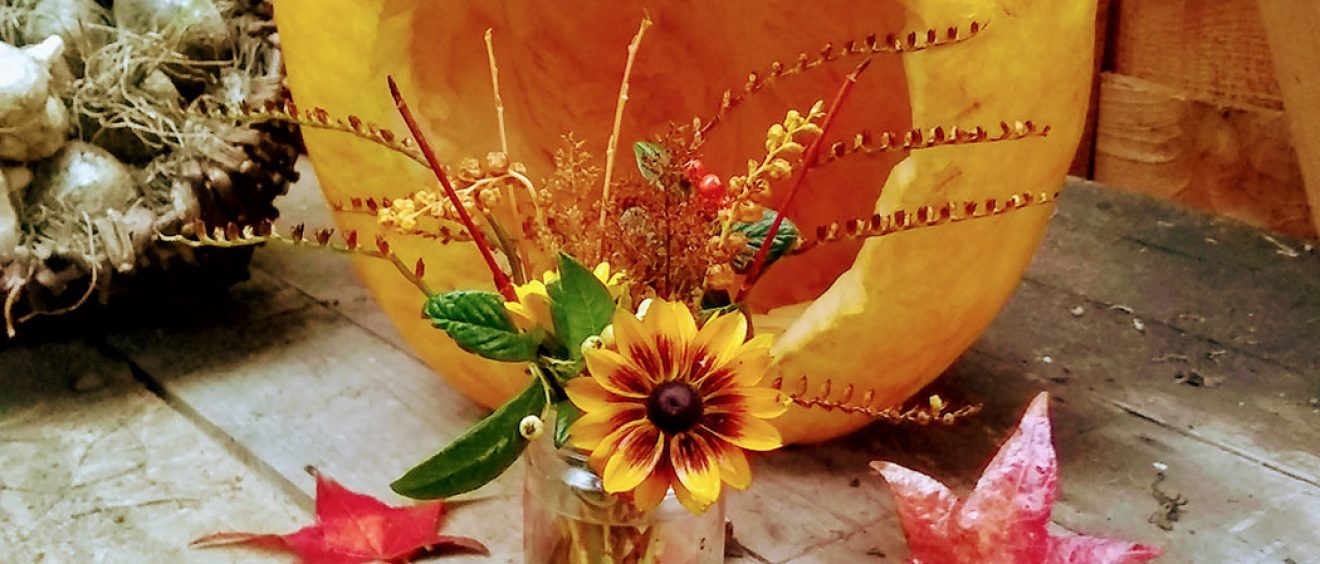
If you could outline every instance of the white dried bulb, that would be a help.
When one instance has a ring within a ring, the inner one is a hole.
[[[34,42],[53,36],[59,36],[67,48],[65,55],[70,65],[79,70],[83,67],[82,59],[108,43],[110,18],[109,12],[94,0],[36,0],[25,18],[22,29],[24,39],[28,42]]]
[[[109,152],[95,145],[79,141],[71,143],[55,157],[41,163],[37,170],[37,177],[28,200],[35,201],[52,208],[86,213],[96,216],[110,210],[126,210],[133,200],[137,199],[140,193],[129,169]]]
[[[51,90],[51,65],[62,61],[63,40],[57,36],[52,36],[41,43],[22,49],[0,42],[0,160],[27,162],[46,158],[58,151],[67,141],[70,122],[67,109],[62,102]]]
[[[221,49],[228,40],[229,28],[214,0],[116,0],[113,5],[114,20],[118,26],[138,33],[160,32],[167,37],[178,41],[180,52],[213,52]]]

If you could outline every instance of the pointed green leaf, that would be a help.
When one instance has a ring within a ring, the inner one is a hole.
[[[570,400],[564,400],[555,404],[556,415],[555,419],[554,440],[556,448],[559,448],[566,444],[569,438],[569,429],[574,422],[581,416],[581,413]]]
[[[518,424],[528,415],[540,416],[544,409],[546,394],[541,381],[535,380],[528,388],[473,427],[438,453],[410,470],[403,476],[391,484],[391,489],[401,495],[415,499],[434,499],[445,498],[475,490],[498,477],[513,464],[528,444],[528,440],[521,436]]]
[[[559,257],[559,279],[547,287],[551,301],[551,311],[556,334],[567,349],[568,359],[573,360],[581,359],[581,344],[589,337],[600,334],[610,323],[615,309],[615,304],[606,286],[591,271],[567,254],[561,253]]]
[[[633,148],[639,170],[644,179],[659,187],[662,183],[661,179],[669,165],[670,157],[668,150],[663,146],[653,142],[639,141],[634,143]]]
[[[763,244],[777,213],[768,209],[758,221],[751,223],[737,223],[732,226],[732,231],[744,234],[748,239],[748,244],[734,256],[733,265],[735,272],[744,273],[750,266]],[[788,252],[798,240],[799,232],[795,224],[789,219],[785,217],[776,234],[764,266],[768,266]]]
[[[524,362],[536,359],[540,336],[536,333],[520,333],[506,311],[503,298],[495,293],[479,291],[454,291],[435,295],[428,299],[423,309],[424,316],[432,321],[434,326],[445,331],[463,349],[489,359],[510,362]]]

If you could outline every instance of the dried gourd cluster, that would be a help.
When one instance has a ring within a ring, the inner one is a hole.
[[[160,272],[169,267],[195,264],[200,257],[185,248],[153,244],[156,233],[176,233],[194,221],[255,223],[275,216],[272,199],[283,192],[295,173],[297,134],[293,124],[232,124],[208,120],[187,109],[191,103],[282,100],[287,95],[269,4],[261,0],[10,0],[0,5],[0,226],[0,290],[8,332],[13,335],[17,323],[37,315],[69,311],[99,292],[104,296],[145,271]]]

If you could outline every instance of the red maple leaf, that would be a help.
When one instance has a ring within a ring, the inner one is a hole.
[[[1160,556],[1159,549],[1126,541],[1068,533],[1058,537],[1048,531],[1052,508],[1057,496],[1057,461],[1051,438],[1051,427],[1048,415],[1048,394],[1042,393],[1034,398],[1014,433],[1003,445],[983,472],[972,493],[965,499],[960,499],[941,483],[921,473],[888,462],[873,462],[872,466],[889,484],[897,502],[899,515],[907,538],[912,563],[986,562],[1022,564],[1047,563],[1130,563],[1143,562]]]
[[[307,564],[354,564],[379,561],[406,562],[423,557],[455,552],[489,554],[488,548],[472,538],[442,535],[438,533],[444,512],[444,503],[439,501],[401,507],[391,507],[374,498],[348,490],[333,480],[309,469],[317,479],[316,504],[316,523],[285,535],[248,533],[218,533],[199,538],[189,545],[194,548],[241,544],[254,544],[289,550]]]

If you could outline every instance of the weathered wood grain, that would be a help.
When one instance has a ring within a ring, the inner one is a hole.
[[[1167,85],[1219,106],[1283,109],[1283,105],[1261,16],[1255,0],[1128,0],[1115,2],[1112,35],[1109,39],[1110,71]],[[1296,3],[1284,0],[1290,6]]]
[[[396,502],[402,501],[387,488],[391,481],[453,439],[485,413],[452,391],[419,362],[301,293],[294,298],[311,305],[259,320],[200,331],[118,333],[107,340],[154,378],[173,405],[229,436],[256,459],[309,495],[315,485],[302,469],[311,464],[353,489]],[[521,473],[512,473],[474,496],[483,499],[470,509],[454,511],[445,530],[476,537],[487,543],[497,557],[514,559],[520,550],[520,514],[516,503]]]
[[[1320,28],[1320,4],[1282,0],[1257,0],[1272,53],[1278,83],[1283,96],[1303,172],[1316,231],[1320,234],[1320,77],[1316,72],[1320,67],[1320,36],[1315,31]]]
[[[219,531],[290,531],[311,519],[281,488],[264,480],[135,380],[126,364],[104,355],[89,346],[75,342],[5,348],[0,357],[0,471],[0,562],[290,562],[289,557],[242,548],[220,551],[187,549],[190,540]]]
[[[1227,107],[1198,97],[1186,91],[1149,80],[1115,73],[1102,73],[1094,161],[1094,179],[1109,186],[1145,193],[1221,214],[1298,237],[1316,236],[1286,114],[1280,109],[1253,107]]]

